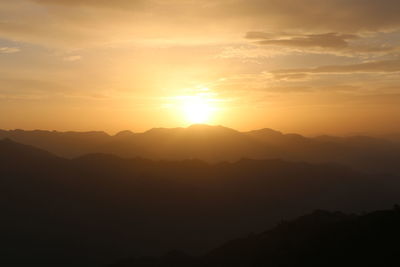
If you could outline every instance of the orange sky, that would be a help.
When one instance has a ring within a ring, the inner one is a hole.
[[[112,133],[125,129],[141,131],[154,127],[176,127],[198,122],[223,125],[240,130],[247,130],[268,127],[287,132],[298,132],[306,134],[332,133],[339,134],[367,132],[379,133],[400,131],[400,2],[396,0],[369,1],[365,0],[307,0],[301,1],[277,0],[169,0],[15,0],[0,2],[0,128],[7,129],[103,130]]]

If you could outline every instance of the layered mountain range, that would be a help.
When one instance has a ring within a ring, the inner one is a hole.
[[[228,240],[254,232],[260,232],[283,220],[302,215],[318,208],[348,212],[359,212],[384,208],[400,202],[400,180],[397,174],[385,174],[369,173],[335,163],[315,163],[295,162],[278,159],[243,159],[233,162],[210,163],[195,159],[175,160],[155,160],[139,158],[123,158],[115,155],[95,153],[72,158],[60,157],[44,150],[16,142],[10,139],[0,140],[0,205],[2,212],[2,219],[0,223],[0,258],[4,264],[55,264],[62,262],[66,264],[103,264],[134,256],[157,255],[174,248],[197,254],[205,252]],[[248,137],[243,138],[241,133],[233,132],[233,136],[253,142],[254,138]],[[227,144],[232,141],[217,137]],[[230,131],[222,128],[220,132]]]
[[[125,259],[109,266],[118,267],[124,266],[129,267],[184,267],[188,266],[199,267],[248,267],[263,266],[276,267],[280,266],[295,267],[322,266],[334,267],[339,266],[351,267],[356,266],[397,266],[400,249],[397,243],[400,236],[400,231],[398,225],[400,221],[400,207],[396,206],[391,210],[383,210],[362,214],[346,214],[338,211],[334,212],[318,210],[289,221],[283,221],[267,231],[232,240],[200,256],[193,256],[181,251],[173,250],[160,257],[146,257]]]
[[[267,129],[243,132],[220,126],[193,125],[187,128],[155,128],[143,133],[135,133],[128,131],[123,131],[113,136],[107,134],[103,132],[66,132],[48,131],[0,130],[0,139],[9,138],[17,142],[34,146],[46,150],[59,156],[70,158],[81,156],[90,153],[98,153],[113,154],[121,157],[130,158],[138,157],[157,160],[174,160],[197,159],[213,163],[227,161],[233,162],[243,158],[262,159],[281,159],[293,161],[303,161],[313,163],[321,163],[330,162],[344,164],[362,170],[390,173],[400,173],[400,140],[396,134],[379,138],[363,136],[338,137],[330,136],[305,137],[298,134],[284,134],[278,131]]]

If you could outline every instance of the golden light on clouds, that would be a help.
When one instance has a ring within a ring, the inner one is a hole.
[[[400,2],[393,0],[368,1],[352,0],[301,1],[275,0],[166,1],[158,0],[139,1],[117,0],[20,0],[0,2],[0,115],[1,128],[85,130],[103,130],[114,132],[126,129],[141,132],[153,127],[180,127],[195,123],[218,124],[242,130],[248,130],[266,127],[284,131],[316,134],[333,131],[344,132],[400,131],[399,115],[400,109]]]

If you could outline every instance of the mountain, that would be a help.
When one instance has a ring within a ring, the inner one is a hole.
[[[64,157],[74,157],[96,151],[98,147],[105,143],[109,142],[110,136],[103,132],[68,132],[48,131],[40,130],[26,131],[18,129],[8,131],[0,130],[0,139],[8,138],[20,143],[34,146]]]
[[[81,156],[90,153],[99,153],[112,154],[127,158],[141,157],[156,160],[174,160],[197,159],[213,163],[228,161],[233,162],[242,158],[265,159],[281,159],[295,161],[303,161],[313,163],[323,163],[332,162],[347,165],[365,171],[392,173],[400,173],[400,142],[383,138],[375,138],[363,136],[339,137],[328,136],[306,137],[296,134],[286,134],[270,129],[264,129],[247,132],[241,132],[221,126],[193,125],[186,128],[155,128],[143,133],[135,133],[128,131],[123,131],[113,136],[108,135],[103,132],[83,132],[27,131],[20,130],[0,131],[0,138],[9,138],[17,142],[38,147],[60,156],[70,158]]]
[[[400,143],[400,133],[394,133],[392,134],[384,135],[380,137],[380,138],[388,140],[393,142]]]
[[[379,209],[400,201],[400,181],[398,176],[390,175],[377,176],[356,171],[345,166],[334,164],[314,164],[277,160],[265,160],[243,159],[235,162],[207,163],[199,160],[157,161],[139,158],[127,159],[108,154],[91,154],[71,159],[62,158],[37,148],[17,143],[11,140],[1,140],[0,145],[0,206],[2,213],[0,224],[0,257],[3,263],[22,264],[53,264],[61,262],[73,265],[77,263],[90,264],[102,264],[133,256],[156,255],[174,248],[194,253],[201,253],[227,240],[253,232],[258,232],[284,219],[290,219],[318,208],[351,212]]]
[[[400,222],[400,209],[397,205],[394,209],[377,211],[361,215],[332,212],[321,210],[302,216],[291,221],[284,221],[270,230],[257,234],[253,234],[243,238],[232,240],[200,257],[194,257],[178,251],[173,251],[160,258],[144,258],[128,259],[109,266],[115,267],[122,266],[142,267],[140,266],[158,267],[171,266],[178,267],[191,266],[214,267],[224,267],[239,266],[243,267],[262,266],[276,267],[280,266],[295,267],[318,266],[397,266],[400,250],[398,243],[400,236],[400,231],[398,226]]]

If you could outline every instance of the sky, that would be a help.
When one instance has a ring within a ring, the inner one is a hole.
[[[225,126],[244,131],[253,129],[266,128],[312,135],[325,133],[338,134],[400,132],[400,2],[396,0],[218,0],[12,0],[0,0],[0,129],[39,129],[88,131],[101,130],[112,133],[122,130],[143,131],[155,127],[183,127],[197,122]]]

